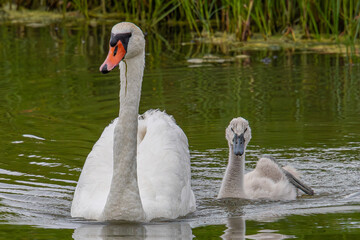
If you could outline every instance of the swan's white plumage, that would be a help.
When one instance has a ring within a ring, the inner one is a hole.
[[[172,117],[163,112],[154,110],[149,110],[139,117],[138,128],[137,170],[140,195],[147,220],[158,218],[175,218],[179,216],[183,216],[190,212],[194,211],[196,207],[194,194],[191,188],[190,177],[191,173],[190,168],[190,158],[187,137],[181,129],[175,122]],[[107,197],[109,193],[113,168],[113,139],[114,129],[118,119],[115,119],[112,123],[107,126],[89,154],[87,158],[78,182],[77,188],[74,197],[71,212],[73,217],[82,217],[88,219],[99,219],[105,205]]]
[[[173,118],[163,112],[151,110],[144,113],[139,122],[139,127],[138,138],[140,138],[143,131],[146,131],[145,136],[138,145],[138,177],[140,194],[147,219],[151,219],[163,217],[168,218],[174,218],[185,215],[190,211],[195,211],[195,198],[191,189],[190,176],[190,156],[188,148],[188,141],[183,131],[178,127]]]
[[[81,217],[87,219],[99,219],[100,216],[104,208],[109,193],[113,169],[113,147],[114,129],[118,119],[116,119],[106,127],[98,140],[94,145],[87,157],[78,181],[74,195],[71,208],[71,217]]]
[[[187,139],[184,133],[171,116],[157,110],[150,110],[138,117],[138,109],[140,100],[142,79],[145,61],[145,40],[142,32],[135,24],[124,22],[114,26],[112,30],[112,37],[118,37],[116,48],[120,46],[118,52],[112,44],[107,58],[100,69],[103,73],[113,69],[116,51],[123,55],[118,58],[120,70],[120,106],[119,117],[106,127],[87,158],[82,171],[75,191],[71,209],[71,216],[89,219],[102,220],[149,221],[156,218],[177,218],[195,210],[195,199],[191,186],[190,158]],[[129,37],[127,45],[122,45],[125,37]]]

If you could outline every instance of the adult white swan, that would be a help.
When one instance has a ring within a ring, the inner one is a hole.
[[[119,116],[106,128],[88,156],[82,171],[75,191],[71,209],[71,216],[99,220],[149,221],[156,218],[164,218],[171,219],[183,216],[195,210],[195,199],[191,186],[190,158],[187,137],[171,116],[163,112],[155,110],[150,110],[138,117],[138,113],[145,59],[145,41],[143,33],[136,25],[123,21],[112,28],[109,53],[105,61],[100,68],[100,72],[107,73],[120,64],[120,107]]]
[[[284,200],[292,200],[297,198],[297,189],[300,189],[309,195],[313,195],[313,190],[300,181],[298,174],[295,169],[289,166],[282,168],[270,157],[264,157],[259,160],[254,170],[244,175],[245,161],[245,150],[251,138],[251,130],[248,121],[245,119],[240,117],[238,118],[234,118],[226,129],[226,137],[229,147],[229,160],[218,196],[219,199],[224,198],[236,198],[259,199]]]

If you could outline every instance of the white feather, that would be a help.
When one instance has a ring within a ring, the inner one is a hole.
[[[138,126],[138,136],[137,163],[138,182],[141,199],[147,220],[158,218],[175,218],[179,216],[183,216],[190,212],[195,211],[196,206],[194,194],[191,188],[190,154],[189,154],[187,137],[181,129],[175,122],[172,117],[163,112],[155,110],[149,110],[139,117]],[[99,219],[105,205],[110,189],[111,180],[113,171],[113,148],[114,128],[118,119],[116,119],[105,128],[101,136],[93,147],[86,160],[76,188],[71,211],[73,217],[82,217],[88,219]]]
[[[82,217],[88,219],[98,219],[104,208],[110,189],[111,180],[113,172],[113,147],[114,129],[118,119],[116,119],[106,127],[88,155],[79,178],[74,195],[71,208],[71,217]]]
[[[140,193],[144,209],[148,219],[164,217],[169,218],[174,218],[185,215],[190,211],[195,211],[195,200],[194,195],[191,189],[190,177],[190,156],[188,148],[188,141],[185,134],[176,124],[172,117],[163,112],[150,110],[145,113],[143,120],[139,121],[139,129],[146,129],[145,136],[138,146],[138,176]]]

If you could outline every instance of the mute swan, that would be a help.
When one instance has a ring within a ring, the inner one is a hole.
[[[112,27],[110,42],[110,48],[107,58],[100,68],[100,72],[107,73],[119,64],[120,70],[120,104],[119,117],[106,127],[85,161],[74,195],[71,208],[71,216],[104,221],[111,220],[118,220],[142,222],[158,218],[173,219],[195,211],[195,198],[191,186],[190,158],[187,137],[171,116],[157,110],[150,110],[138,117],[138,112],[145,59],[145,41],[143,33],[135,24],[123,22]]]
[[[237,198],[260,199],[283,200],[292,200],[297,198],[297,187],[309,195],[313,195],[313,190],[307,186],[298,179],[298,174],[295,169],[289,166],[282,168],[271,157],[264,157],[259,160],[254,170],[244,175],[245,161],[245,150],[251,138],[251,130],[248,122],[246,119],[239,117],[232,120],[226,130],[226,137],[229,147],[229,160],[218,196],[218,199],[225,198]]]

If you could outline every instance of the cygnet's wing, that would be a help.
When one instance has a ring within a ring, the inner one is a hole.
[[[278,172],[277,175],[279,175],[279,171],[275,171],[276,169],[275,165],[279,167],[285,175],[291,184],[305,193],[309,195],[314,195],[314,191],[302,181],[293,174],[296,174],[297,174],[295,169],[293,169],[293,173],[287,170],[278,163],[273,157],[268,155],[264,155],[259,161],[260,162],[261,161],[267,164],[266,170],[267,169],[268,170],[271,166],[271,171],[273,175],[272,178],[273,180],[277,180],[273,177],[275,176],[274,173]],[[263,164],[262,164],[262,165],[266,166]]]
[[[312,188],[308,186],[303,182],[297,178],[292,174],[283,168],[282,169],[282,170],[287,178],[288,178],[289,182],[297,188],[301,190],[305,193],[309,195],[314,195],[314,192]]]

